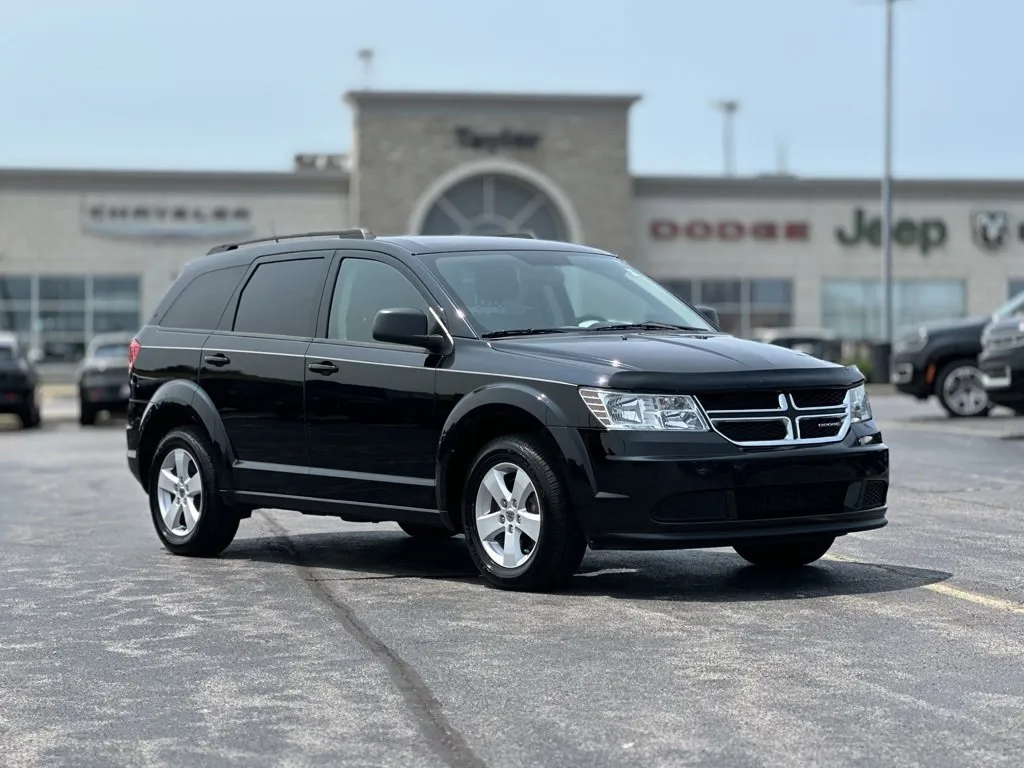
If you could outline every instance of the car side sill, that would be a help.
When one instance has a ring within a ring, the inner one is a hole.
[[[314,515],[336,516],[351,521],[364,522],[378,522],[387,521],[417,523],[429,525],[443,525],[439,510],[412,507],[394,506],[364,502],[345,501],[290,495],[244,491],[226,491],[222,494],[227,502],[258,508],[284,509]]]

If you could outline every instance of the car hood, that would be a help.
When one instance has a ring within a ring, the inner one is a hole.
[[[924,329],[930,337],[946,334],[974,330],[983,328],[993,320],[991,315],[944,320],[928,322],[922,324],[918,327]]]
[[[634,390],[655,387],[667,392],[712,388],[849,386],[863,381],[863,375],[856,369],[834,364],[781,346],[746,340],[723,334],[644,333],[604,333],[517,338],[492,341],[495,350],[561,366],[563,377],[572,369],[579,372],[573,383],[624,388]],[[545,378],[545,367],[538,366],[531,369],[538,378]]]

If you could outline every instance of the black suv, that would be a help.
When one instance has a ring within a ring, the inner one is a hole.
[[[780,347],[720,334],[706,317],[613,254],[588,247],[516,237],[379,237],[357,230],[285,237],[223,246],[188,264],[131,345],[128,463],[147,493],[156,530],[166,549],[182,555],[214,555],[230,544],[241,520],[257,508],[280,508],[362,522],[396,521],[410,536],[434,539],[465,533],[472,560],[491,585],[518,589],[553,589],[574,574],[588,545],[596,549],[658,549],[729,546],[756,565],[794,568],[822,557],[838,535],[885,526],[889,452],[872,418],[861,372]]]

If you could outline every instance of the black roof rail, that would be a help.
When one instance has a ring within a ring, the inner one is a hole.
[[[537,238],[534,232],[529,230],[518,232],[501,233],[496,236],[503,237],[525,238],[530,239],[537,239]]]
[[[207,256],[236,249],[243,246],[262,243],[279,242],[298,239],[324,237],[333,237],[345,239],[361,239],[366,240],[375,239],[374,233],[364,227],[344,230],[332,231],[321,231],[273,236],[215,246],[208,251]]]

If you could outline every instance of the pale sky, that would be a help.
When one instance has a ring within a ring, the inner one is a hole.
[[[252,0],[0,0],[0,96],[0,166],[255,170],[289,170],[295,152],[348,150],[351,117],[340,96],[367,83],[355,52],[366,46],[377,51],[372,86],[381,89],[631,92],[644,95],[633,111],[631,141],[632,171],[646,174],[718,174],[722,171],[721,116],[710,106],[715,99],[734,98],[743,103],[736,124],[736,162],[742,175],[775,171],[777,140],[786,143],[789,171],[804,176],[878,176],[882,167],[884,0]],[[1024,3],[1019,0],[900,0],[896,7],[894,168],[898,177],[1024,177],[1024,67],[1018,52],[1024,27]]]

